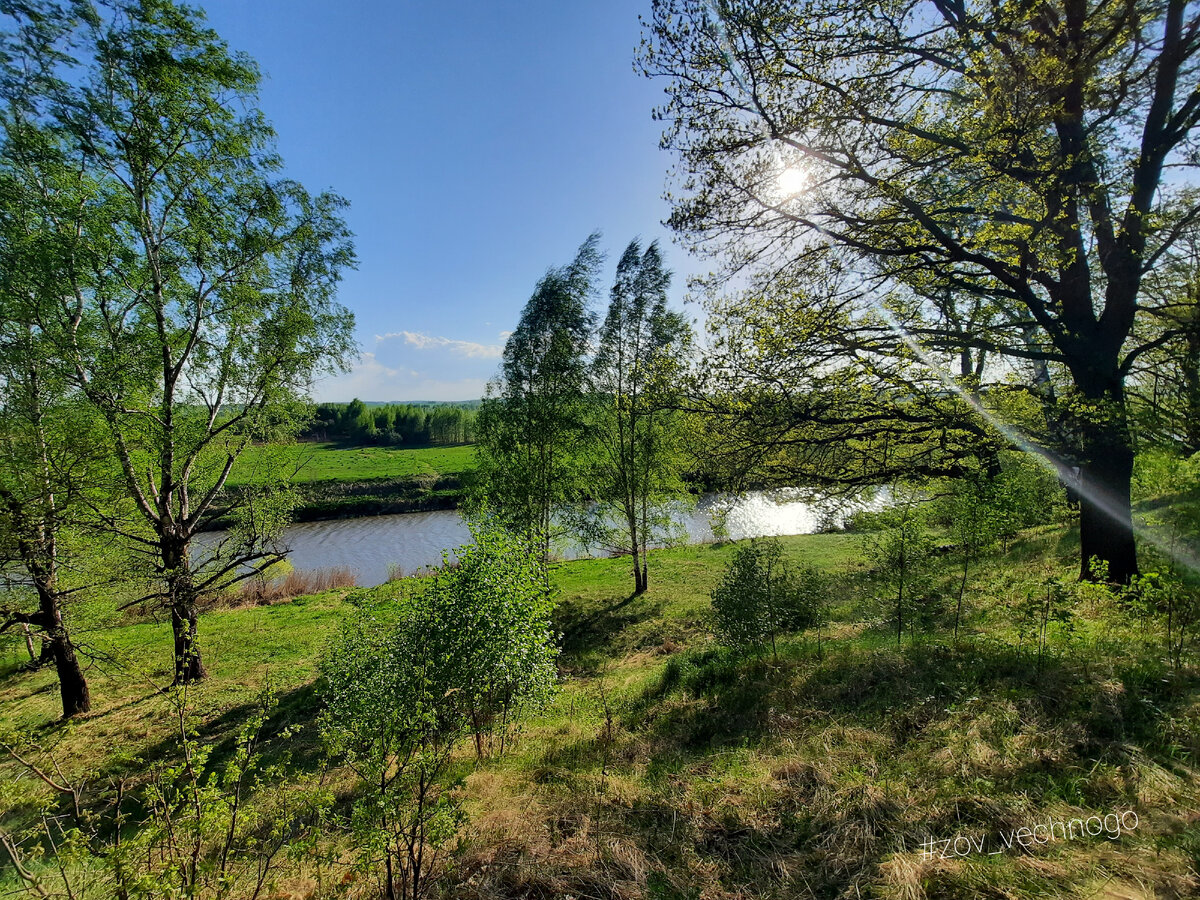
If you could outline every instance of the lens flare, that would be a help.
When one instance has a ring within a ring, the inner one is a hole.
[[[1031,440],[1018,429],[1000,419],[982,405],[977,398],[963,389],[919,344],[888,310],[879,304],[873,304],[889,328],[913,353],[920,362],[949,390],[956,394],[977,414],[1003,435],[1012,444],[1033,457],[1041,465],[1057,477],[1061,478],[1061,473],[1072,468],[1070,464]],[[1132,525],[1135,535],[1153,546],[1173,560],[1196,573],[1200,573],[1200,557],[1186,548],[1180,548],[1172,541],[1161,536],[1146,524],[1133,521]],[[1100,491],[1080,480],[1073,488],[1116,523],[1124,527],[1126,523],[1117,505]]]

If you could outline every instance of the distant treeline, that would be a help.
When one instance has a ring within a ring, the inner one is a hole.
[[[317,405],[312,423],[300,434],[301,439],[368,443],[389,446],[425,446],[470,443],[475,442],[475,422],[479,401],[456,403],[367,403],[355,398],[349,403],[323,403]]]

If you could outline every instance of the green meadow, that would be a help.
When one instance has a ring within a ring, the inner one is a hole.
[[[1069,630],[1051,631],[1042,650],[1022,611],[1050,577],[1070,582],[1078,544],[1072,531],[1048,526],[1026,532],[971,573],[959,640],[952,638],[949,604],[934,611],[897,647],[889,600],[865,564],[860,534],[823,534],[781,538],[788,560],[817,567],[838,579],[819,656],[813,632],[785,635],[777,658],[736,658],[712,641],[709,595],[737,545],[726,543],[653,552],[648,592],[631,597],[626,559],[595,559],[556,565],[561,687],[548,707],[525,721],[508,751],[478,760],[467,745],[455,757],[467,819],[436,883],[442,897],[602,897],[731,898],[806,896],[916,897],[936,883],[939,896],[1183,897],[1197,888],[1194,872],[1200,853],[1200,685],[1194,669],[1173,670],[1164,660],[1159,629],[1094,586],[1081,595]],[[352,611],[346,592],[330,592],[266,606],[212,610],[203,619],[202,642],[211,678],[188,689],[186,703],[198,737],[222,759],[263,684],[272,684],[281,702],[266,726],[268,746],[289,754],[298,776],[340,782],[322,760],[315,722],[321,704],[316,662],[325,643]],[[93,712],[60,725],[53,672],[20,673],[13,648],[0,681],[0,723],[31,730],[67,779],[138,779],[139,759],[172,759],[180,750],[172,719],[170,631],[166,624],[141,621],[80,636],[92,661]],[[1131,811],[1139,824],[1113,840],[1102,834],[1006,848],[1021,827]],[[50,790],[9,761],[4,767],[5,826],[16,826]],[[273,897],[317,897],[322,876],[301,856],[285,864]],[[351,595],[357,605],[384,611],[422,582],[412,577]],[[943,596],[953,591],[957,567],[951,554],[937,572]]]
[[[250,447],[230,474],[229,485],[237,486],[246,482],[253,471],[265,465],[281,466],[294,473],[294,481],[301,484],[336,481],[353,482],[423,477],[459,476],[473,468],[475,449],[473,445],[413,448],[409,449],[372,446],[347,446],[331,443],[299,443],[280,447]]]
[[[295,517],[302,520],[456,507],[462,500],[466,483],[474,467],[475,447],[470,445],[401,448],[301,442],[282,446],[260,445],[247,448],[230,474],[228,489],[236,491],[261,475],[287,473],[300,499]]]

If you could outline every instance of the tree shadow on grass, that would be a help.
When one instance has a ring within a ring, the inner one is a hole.
[[[116,825],[114,802],[119,790],[124,796],[121,806],[125,832],[132,836],[147,813],[141,789],[153,769],[170,767],[182,760],[181,740],[173,708],[164,705],[161,711],[164,721],[170,716],[173,727],[161,739],[134,754],[112,758],[82,781],[72,783],[81,789],[81,811],[93,820],[102,841],[112,839]],[[317,728],[319,700],[312,682],[281,694],[260,731],[261,762],[255,766],[255,775],[287,759],[285,779],[313,776],[325,764]],[[199,779],[209,781],[225,770],[236,750],[241,727],[260,709],[259,702],[251,701],[230,707],[209,720],[188,719],[194,740],[210,750]],[[37,822],[48,802],[29,795],[25,802],[7,805],[3,825],[17,831]],[[50,813],[66,822],[74,822],[72,802],[68,794],[62,791],[48,799]],[[57,768],[51,760],[30,756],[35,765],[57,772]],[[253,790],[271,790],[273,781],[255,785]],[[148,700],[161,694],[154,692],[139,699]]]
[[[265,766],[278,762],[287,754],[290,768],[298,773],[312,774],[320,769],[323,759],[317,725],[320,703],[315,684],[311,682],[276,695],[276,704],[261,727],[259,748]],[[195,740],[210,751],[206,763],[206,773],[219,772],[226,766],[236,750],[242,726],[261,709],[256,698],[227,708],[214,717],[199,721],[194,717],[187,720]],[[142,773],[146,764],[152,765],[181,758],[181,746],[179,730],[176,723],[170,733],[145,749],[141,756],[143,763],[134,762],[132,771],[128,761],[118,763],[101,773],[102,777],[116,779]],[[164,715],[174,716],[174,710],[164,709]]]
[[[671,658],[658,680],[621,710],[621,728],[642,758],[629,761],[651,787],[627,812],[609,811],[661,859],[692,853],[714,864],[726,886],[750,883],[785,887],[790,872],[805,872],[806,890],[815,896],[853,896],[855,887],[876,886],[889,856],[914,849],[929,835],[948,837],[965,828],[994,836],[1028,825],[1029,810],[1064,803],[1083,808],[1114,809],[1137,802],[1136,757],[1148,757],[1170,768],[1180,768],[1170,741],[1173,720],[1196,701],[1200,680],[1193,675],[1164,679],[1161,667],[1147,663],[1118,668],[1113,677],[1089,678],[1072,660],[1052,659],[1039,669],[1027,653],[999,645],[977,645],[956,650],[932,644],[900,652],[843,649],[820,662],[787,655],[776,665],[769,660],[740,660],[721,650],[694,651]],[[614,752],[599,735],[547,756],[547,765],[579,770]],[[743,764],[756,770],[747,784],[765,784],[737,799]],[[1063,742],[1042,745],[1035,738],[1062,725]],[[960,773],[956,758],[977,748],[985,752]],[[838,732],[858,750],[840,757]],[[1002,880],[1022,877],[1019,869],[999,872]],[[764,756],[736,752],[771,747]],[[988,748],[996,753],[994,770],[989,769]],[[669,843],[658,837],[670,827]]]
[[[920,737],[929,726],[947,718],[959,705],[980,699],[1014,704],[1046,723],[1069,721],[1081,730],[1073,752],[1093,757],[1130,742],[1167,767],[1178,762],[1180,750],[1170,724],[1192,704],[1200,690],[1200,679],[1193,673],[1168,678],[1158,665],[1134,664],[1118,669],[1119,690],[1106,680],[1082,677],[1079,667],[1064,659],[1050,659],[1039,670],[1028,654],[1003,646],[950,647],[928,644],[899,652],[842,650],[819,662],[787,655],[774,665],[769,659],[740,660],[723,650],[711,649],[672,656],[661,676],[625,709],[626,728],[652,732],[658,746],[671,755],[703,756],[720,747],[750,745],[788,730],[805,731],[813,722],[834,720],[887,734],[898,750]]]
[[[264,761],[269,764],[277,760],[285,753],[289,755],[292,768],[304,772],[313,772],[320,768],[322,758],[318,725],[318,714],[322,706],[315,682],[309,682],[278,695],[275,706],[262,726]],[[223,766],[234,751],[240,728],[259,708],[258,701],[251,701],[228,709],[202,726],[199,733],[199,740],[219,740],[210,757],[210,766]],[[287,736],[280,740],[286,730]]]
[[[644,751],[635,738],[650,733],[656,746],[671,745],[693,757],[703,757],[720,746],[754,743],[766,734],[772,685],[766,664],[758,663],[743,667],[739,661],[717,650],[698,654],[700,662],[688,669],[691,688],[702,694],[706,705],[701,709],[673,707],[667,700],[680,682],[679,655],[668,661],[667,672],[659,684],[653,685],[633,700],[614,706],[612,734],[602,722],[595,734],[551,749],[541,755],[533,777],[538,781],[571,783],[575,774],[596,770],[602,765],[621,767]]]
[[[584,655],[605,650],[611,647],[617,637],[627,629],[660,614],[665,603],[648,601],[645,594],[632,593],[619,601],[585,613],[571,606],[565,605],[559,608],[556,625],[562,636],[562,654],[572,663],[580,663]]]

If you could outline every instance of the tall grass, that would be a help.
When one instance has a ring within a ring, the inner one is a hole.
[[[243,583],[235,595],[234,605],[265,605],[291,599],[300,596],[336,589],[356,587],[356,579],[352,570],[344,565],[310,570],[295,570],[280,578],[268,581],[253,579]]]

